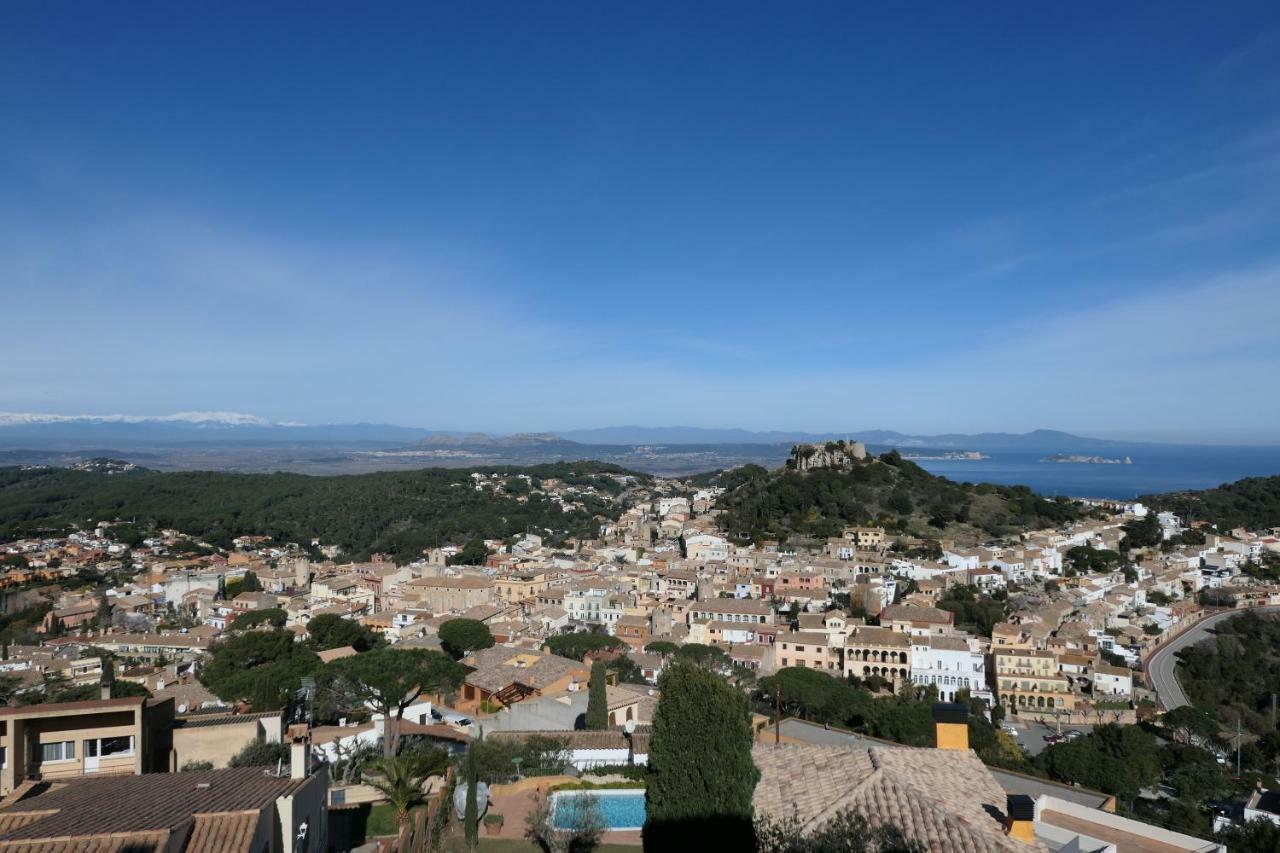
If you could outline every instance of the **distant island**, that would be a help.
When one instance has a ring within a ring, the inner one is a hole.
[[[902,458],[914,461],[979,461],[989,459],[990,456],[977,451],[948,451],[940,453],[902,453]]]
[[[1118,464],[1131,465],[1133,460],[1127,455],[1122,459],[1110,458],[1094,455],[1086,455],[1058,453],[1041,458],[1040,462],[1046,462],[1066,464]]]

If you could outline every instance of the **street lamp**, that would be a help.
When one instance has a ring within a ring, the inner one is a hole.
[[[518,781],[521,778],[520,769],[523,759],[521,756],[517,756],[512,759],[512,761],[515,766],[516,777]]]
[[[636,720],[630,719],[624,723],[624,735],[628,744],[628,756],[627,760],[628,766],[634,766],[634,748],[633,737],[636,727]]]

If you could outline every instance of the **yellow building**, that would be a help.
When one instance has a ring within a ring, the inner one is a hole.
[[[526,600],[535,599],[538,595],[551,587],[551,577],[549,573],[542,571],[536,572],[526,572],[498,577],[495,581],[495,591],[500,599],[509,604],[515,604]]]
[[[890,681],[896,689],[910,679],[911,657],[911,639],[909,635],[883,627],[855,627],[846,640],[844,647],[844,674],[864,679],[878,676]]]
[[[1000,650],[994,654],[996,686],[999,699],[1009,710],[1044,711],[1073,711],[1075,706],[1075,697],[1071,690],[1069,679],[1060,673],[1057,656],[1051,652],[1031,650]]]

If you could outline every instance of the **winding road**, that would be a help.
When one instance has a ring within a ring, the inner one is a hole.
[[[1166,711],[1189,704],[1175,673],[1178,651],[1193,645],[1211,636],[1211,629],[1220,622],[1248,611],[1240,609],[1225,611],[1209,616],[1163,646],[1148,659],[1146,670],[1151,684]],[[1250,610],[1276,611],[1278,607],[1258,607]]]

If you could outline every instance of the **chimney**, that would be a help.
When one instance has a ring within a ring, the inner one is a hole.
[[[291,744],[290,761],[290,778],[296,780],[305,778],[310,775],[311,751],[309,737],[309,726],[305,724],[289,725],[288,736]]]
[[[961,703],[935,703],[932,708],[935,734],[935,747],[939,749],[967,751],[969,747],[968,732],[968,707]]]
[[[1006,832],[1008,836],[1030,844],[1035,842],[1034,823],[1036,815],[1036,802],[1029,796],[1024,794],[1008,795],[1006,806],[1007,817],[1006,822]]]

